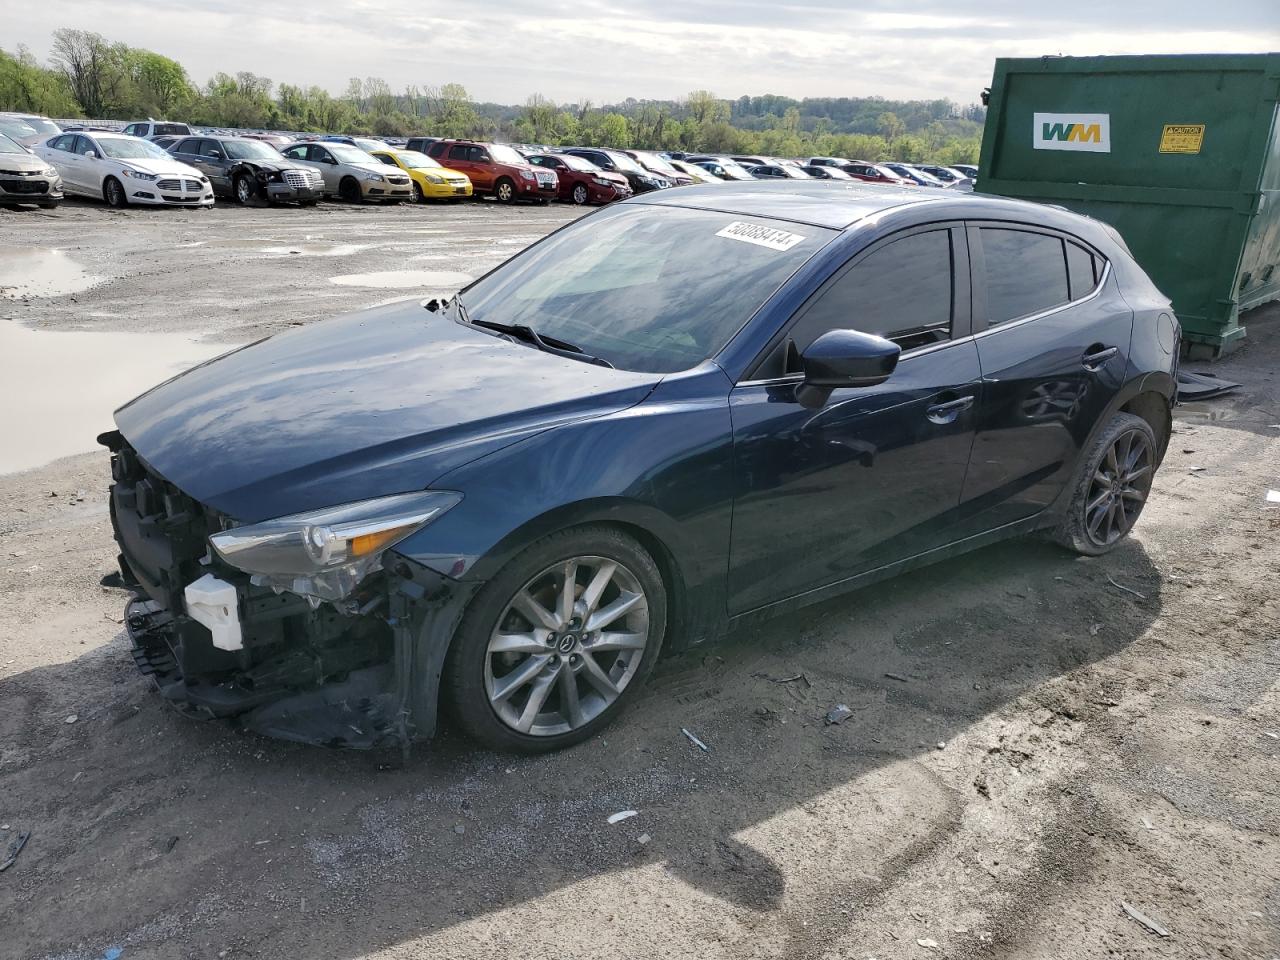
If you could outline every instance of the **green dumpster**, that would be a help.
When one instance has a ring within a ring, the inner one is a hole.
[[[977,188],[982,192],[1057,204],[1113,224],[1159,288],[1171,298],[1192,355],[1215,356],[1232,349],[1246,333],[1239,321],[1240,311],[1280,297],[1280,53],[1250,54],[997,59],[989,99]]]

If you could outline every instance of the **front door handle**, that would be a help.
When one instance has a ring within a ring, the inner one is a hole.
[[[943,425],[955,422],[961,413],[972,406],[975,398],[972,394],[932,405],[927,408],[927,419],[936,424]]]
[[[1106,347],[1100,344],[1094,344],[1083,356],[1081,362],[1083,367],[1091,372],[1095,372],[1101,369],[1107,362],[1118,354],[1118,348],[1114,346]]]

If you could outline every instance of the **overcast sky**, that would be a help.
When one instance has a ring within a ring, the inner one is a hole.
[[[199,84],[216,71],[251,71],[280,82],[320,86],[339,94],[350,76],[382,76],[396,89],[461,81],[476,99],[521,104],[534,91],[560,102],[680,97],[692,89],[709,89],[724,98],[770,93],[794,96],[882,96],[893,99],[947,98],[972,103],[989,81],[996,56],[1280,51],[1280,2],[1273,0],[1166,0],[1156,3],[1121,0],[947,0],[814,0],[796,5],[758,0],[452,0],[61,0],[21,4],[21,16],[8,16],[0,43],[7,49],[24,42],[41,59],[48,55],[52,30],[73,25],[180,60]]]

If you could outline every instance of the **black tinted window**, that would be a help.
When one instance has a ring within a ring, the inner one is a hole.
[[[468,147],[464,145],[455,145],[450,148],[449,153],[450,159],[465,161],[468,160]]]
[[[953,308],[953,261],[950,231],[937,230],[909,236],[881,245],[830,284],[804,312],[790,334],[795,346],[801,351],[821,334],[834,329],[853,329],[889,338],[906,350],[950,339]]]
[[[1066,245],[1066,251],[1070,290],[1070,296],[1072,300],[1078,299],[1090,293],[1096,285],[1098,278],[1095,270],[1096,258],[1088,251],[1076,244],[1068,241]]]
[[[199,149],[199,140],[193,139],[187,139],[182,141],[174,148],[174,152],[192,154],[198,153]]]
[[[219,159],[224,156],[221,144],[213,140],[200,140],[200,154],[206,158]]]
[[[981,233],[985,266],[988,321],[992,326],[1043,311],[1064,303],[1070,299],[1063,241],[1053,236],[1009,229],[982,228]]]

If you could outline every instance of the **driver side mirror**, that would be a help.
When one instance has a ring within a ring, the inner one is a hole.
[[[82,155],[89,159],[96,159],[98,156],[95,150],[88,150]]]
[[[225,159],[224,154],[220,151],[215,150],[210,153],[210,158],[216,160],[221,160]]]
[[[896,368],[901,351],[898,344],[879,336],[849,329],[835,329],[822,334],[807,347],[801,357],[804,379],[796,392],[797,401],[806,408],[818,409],[825,405],[833,389],[875,386],[886,381]]]

